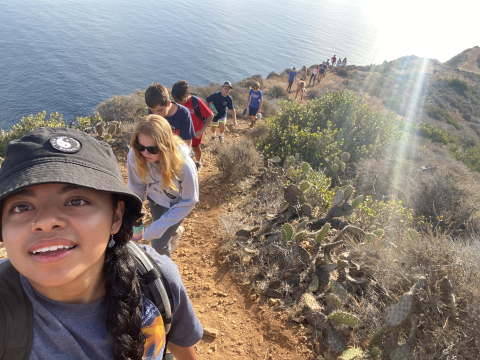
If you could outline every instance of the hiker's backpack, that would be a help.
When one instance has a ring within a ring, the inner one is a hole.
[[[199,98],[197,94],[190,94],[192,99],[192,103],[194,111],[197,117],[202,120],[203,123],[205,124],[206,119],[202,114],[199,107],[199,101],[204,101],[200,99]]]
[[[33,341],[33,314],[32,305],[22,287],[18,271],[14,268],[8,259],[0,262],[0,360],[29,360]],[[168,335],[172,321],[172,313],[171,309],[172,299],[172,293],[167,280],[156,262],[134,242],[130,241],[127,245],[129,252],[137,267],[140,276],[149,290],[149,294],[145,294],[156,306],[162,316],[165,327],[166,337],[164,352],[164,359],[172,359],[171,354],[167,354]]]

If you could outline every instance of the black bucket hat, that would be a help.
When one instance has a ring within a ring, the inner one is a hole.
[[[66,183],[118,194],[125,195],[126,206],[133,206],[139,217],[141,216],[142,201],[125,186],[117,161],[110,146],[104,142],[98,140],[83,132],[68,128],[50,128],[42,127],[31,131],[19,139],[13,140],[7,145],[5,158],[0,169],[0,201],[10,195],[24,188],[36,185],[50,183]]]

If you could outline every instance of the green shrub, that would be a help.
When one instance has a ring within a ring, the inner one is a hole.
[[[466,166],[475,171],[480,172],[480,148],[477,146],[467,146],[463,147],[463,146],[456,144],[452,144],[449,149],[450,154],[457,160],[465,164]]]
[[[433,142],[437,142],[446,145],[450,142],[449,133],[446,131],[438,129],[437,127],[428,123],[422,122],[421,122],[418,128],[418,134],[423,137],[429,139]]]
[[[252,140],[249,139],[238,143],[220,145],[217,149],[212,149],[218,152],[218,156],[216,158],[216,165],[223,174],[224,178],[237,181],[240,181],[248,175],[256,174],[261,163],[259,155]]]
[[[74,121],[74,127],[81,131],[84,131],[85,129],[93,126],[99,122],[102,122],[103,120],[100,115],[96,114],[97,115],[92,115],[88,117],[76,117]]]
[[[288,93],[287,95],[286,89],[284,86],[280,85],[275,85],[269,89],[269,96],[274,99],[283,98],[287,97]]]
[[[426,109],[429,116],[437,120],[444,120],[448,123],[453,126],[458,130],[462,129],[461,128],[460,124],[445,110],[438,107],[432,104],[425,104],[425,109]]]
[[[460,93],[471,93],[470,87],[466,81],[456,78],[452,78],[448,79],[441,79],[440,81],[444,82],[445,83],[450,87],[456,91]]]
[[[280,75],[276,73],[277,72],[272,71],[267,75],[267,79],[268,79],[275,77]]]
[[[309,162],[315,168],[325,163],[326,158],[332,158],[343,151],[350,152],[352,163],[363,157],[382,155],[386,149],[386,145],[394,136],[401,135],[399,131],[403,123],[398,122],[391,118],[374,111],[360,98],[350,91],[328,93],[320,100],[309,100],[304,106],[292,101],[282,103],[280,114],[268,120],[269,134],[261,146],[269,158],[276,155],[284,159],[288,155],[299,153],[302,160]]]
[[[260,86],[260,89],[262,89],[264,82],[263,84],[263,79],[256,77],[251,77],[244,80],[237,82],[236,84],[248,89],[253,88],[254,84],[258,82]]]
[[[341,76],[342,77],[347,78],[348,76],[348,71],[344,69],[340,69],[337,71],[337,75]]]
[[[43,111],[43,113],[39,113],[34,116],[33,114],[22,118],[19,123],[13,126],[11,130],[7,132],[1,129],[0,136],[0,156],[4,157],[6,147],[8,143],[12,140],[17,139],[21,137],[30,131],[37,128],[42,127],[66,127],[65,123],[63,120],[63,116],[57,112],[51,113],[48,119],[46,117],[46,111]]]
[[[111,121],[113,120],[123,122],[134,122],[140,119],[147,114],[147,109],[144,98],[144,91],[137,90],[137,91],[129,95],[116,95],[106,101],[101,103],[94,108],[94,113],[99,115],[106,121]]]

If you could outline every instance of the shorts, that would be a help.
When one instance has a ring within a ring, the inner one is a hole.
[[[200,146],[200,145],[202,141],[203,133],[200,139],[199,139],[196,137],[192,138],[192,147],[196,147]]]
[[[249,106],[249,116],[256,116],[257,112],[258,112],[259,108],[254,108],[256,107]]]
[[[227,120],[227,116],[219,117],[217,113],[213,119],[211,125],[211,126],[218,127],[220,122],[221,123],[226,124]]]

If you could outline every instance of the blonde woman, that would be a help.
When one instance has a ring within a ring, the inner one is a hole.
[[[296,100],[297,98],[297,97],[299,94],[302,101],[303,99],[303,95],[305,91],[306,93],[306,83],[304,81],[300,81],[297,87],[295,98]]]
[[[172,242],[177,243],[184,230],[180,225],[184,218],[188,215],[199,200],[199,194],[198,179],[195,164],[189,155],[190,151],[181,138],[172,133],[170,125],[166,119],[157,115],[149,115],[139,122],[131,141],[131,148],[127,158],[128,181],[128,188],[142,200],[146,194],[153,220],[152,224],[145,230],[143,238],[148,241],[152,241],[152,247],[160,254],[170,256],[172,251]]]
[[[306,65],[304,65],[299,73],[299,77],[300,81],[306,81],[307,75],[307,70]]]

